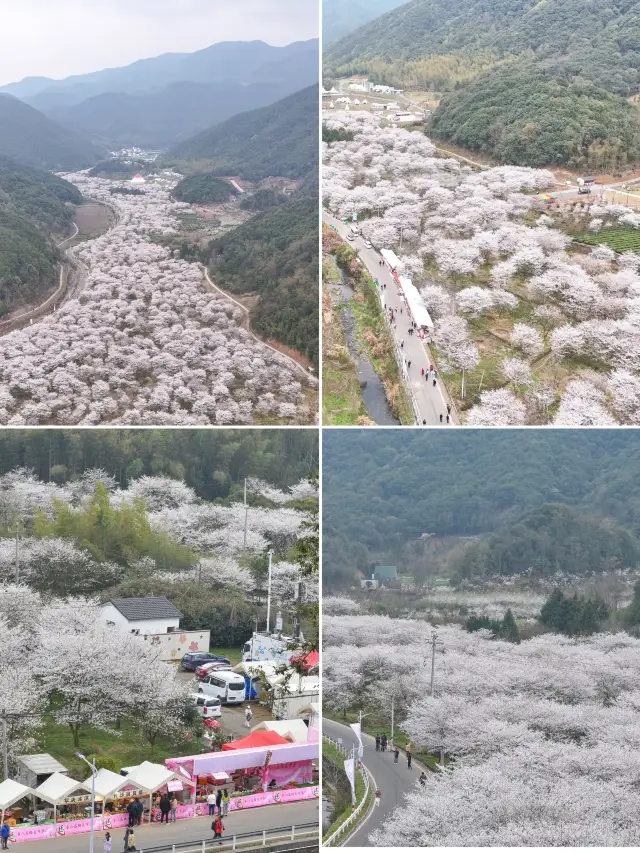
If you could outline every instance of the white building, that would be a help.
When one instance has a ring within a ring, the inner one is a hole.
[[[166,597],[147,597],[139,598],[113,599],[102,606],[103,617],[110,624],[122,627],[133,633],[140,634],[154,634],[167,633],[179,630],[179,623],[182,615]]]

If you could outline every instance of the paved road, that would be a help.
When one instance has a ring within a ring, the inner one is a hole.
[[[251,809],[240,813],[233,812],[224,820],[226,836],[252,831],[304,824],[319,821],[319,800],[309,800],[296,803],[282,804]],[[211,818],[203,817],[178,821],[174,824],[146,824],[136,829],[136,841],[138,850],[158,846],[164,842],[175,843],[187,841],[197,841],[211,837]],[[59,839],[45,839],[41,841],[21,842],[18,847],[21,853],[86,853],[89,847],[89,832]],[[119,853],[123,850],[124,828],[112,830],[113,853]],[[95,853],[102,853],[105,833],[100,831],[95,833]]]
[[[401,751],[398,764],[394,765],[392,752],[379,753],[375,752],[375,739],[366,733],[363,737],[364,752],[362,762],[372,774],[381,793],[380,805],[374,808],[369,818],[348,841],[346,847],[369,847],[368,838],[371,831],[381,825],[397,805],[403,805],[404,795],[418,780],[421,770],[415,765],[409,771],[405,756]],[[328,719],[322,718],[322,732],[333,739],[342,738],[343,746],[348,750],[357,745],[357,739],[351,729]]]
[[[440,414],[443,414],[443,423],[446,427],[446,398],[441,387],[441,382],[439,378],[434,388],[431,378],[427,383],[426,376],[421,375],[422,368],[426,370],[434,361],[426,345],[415,335],[407,334],[410,324],[403,301],[392,273],[386,265],[380,266],[380,256],[375,249],[366,249],[362,238],[357,238],[349,244],[357,250],[359,256],[373,278],[377,278],[381,284],[386,285],[385,294],[385,305],[392,308],[397,316],[397,326],[392,332],[399,348],[403,339],[405,343],[401,350],[405,363],[411,362],[405,382],[412,390],[419,412],[419,423],[425,420],[427,425],[440,425]],[[323,210],[323,222],[335,227],[338,233],[346,239],[350,226]]]

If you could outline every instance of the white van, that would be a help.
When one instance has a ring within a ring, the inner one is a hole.
[[[231,671],[214,671],[206,676],[198,686],[198,692],[214,698],[218,698],[222,704],[240,704],[244,702],[245,698],[245,681],[243,677]]]

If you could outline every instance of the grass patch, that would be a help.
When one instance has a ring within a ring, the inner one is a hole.
[[[45,718],[45,723],[39,734],[42,751],[50,753],[68,768],[70,776],[80,779],[87,778],[87,766],[74,754],[79,751],[91,758],[108,758],[116,761],[120,768],[139,764],[148,759],[156,763],[163,763],[166,758],[201,752],[199,739],[195,738],[191,741],[176,743],[168,739],[158,739],[153,755],[149,743],[140,736],[139,730],[126,720],[122,720],[120,734],[110,733],[88,725],[81,728],[80,735],[80,748],[74,747],[72,733],[67,725],[57,723],[50,718]]]
[[[242,651],[237,648],[212,648],[210,650],[212,654],[228,658],[232,665],[236,665],[242,662]]]

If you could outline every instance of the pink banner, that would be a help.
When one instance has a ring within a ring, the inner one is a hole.
[[[319,798],[319,788],[310,786],[303,788],[293,788],[288,790],[254,794],[238,797],[232,797],[230,801],[230,810],[237,810],[295,801],[300,800]]]

